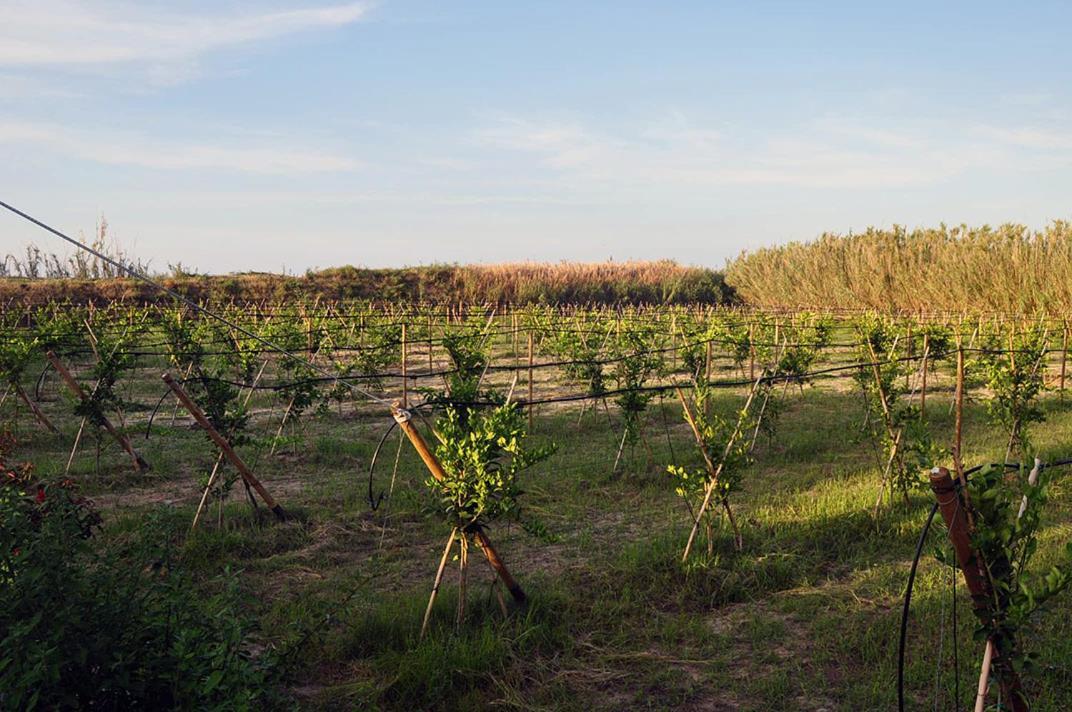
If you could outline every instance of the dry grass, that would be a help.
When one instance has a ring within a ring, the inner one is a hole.
[[[888,230],[871,229],[856,235],[825,234],[812,242],[797,242],[743,254],[726,267],[726,280],[747,304],[756,306],[867,309],[890,311],[933,311],[1067,314],[1072,304],[1072,223],[1058,221],[1038,232],[1019,225],[971,228],[964,226],[911,230],[899,227]]]
[[[427,303],[564,304],[680,304],[691,303],[720,304],[731,300],[720,272],[704,268],[683,266],[671,261],[648,262],[556,263],[523,263],[484,265],[439,265],[390,269],[371,269],[348,266],[307,273],[299,277],[269,274],[207,275],[176,274],[163,279],[166,285],[196,299],[254,301],[292,298],[357,299]],[[79,302],[123,299],[152,302],[162,299],[152,288],[130,279],[10,279],[0,279],[0,299],[24,299],[30,301],[69,299]]]

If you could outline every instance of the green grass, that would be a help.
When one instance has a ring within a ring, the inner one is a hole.
[[[294,442],[273,456],[257,443],[241,449],[266,486],[293,516],[285,524],[251,510],[239,485],[224,508],[222,529],[213,505],[198,530],[182,544],[185,562],[207,578],[225,567],[240,570],[246,606],[260,618],[262,643],[287,650],[287,694],[303,709],[633,709],[852,710],[893,708],[900,603],[915,542],[931,499],[923,490],[872,515],[880,475],[872,446],[860,433],[862,414],[858,395],[827,384],[790,395],[773,440],[763,438],[734,503],[744,536],[744,551],[735,552],[729,528],[720,529],[712,556],[679,563],[690,520],[663,470],[673,460],[699,462],[675,402],[655,403],[647,424],[652,459],[642,445],[626,453],[624,473],[610,474],[620,432],[600,409],[578,420],[576,409],[541,412],[536,421],[535,440],[558,443],[558,453],[526,475],[525,509],[552,534],[549,543],[532,538],[514,524],[489,531],[506,563],[528,592],[530,604],[504,618],[490,589],[490,571],[474,549],[467,620],[455,631],[456,573],[450,567],[425,639],[419,637],[421,619],[447,529],[426,511],[425,471],[408,445],[402,447],[393,496],[372,513],[367,502],[369,458],[389,419],[376,411],[310,414],[290,431]],[[76,458],[71,474],[105,511],[105,539],[117,541],[133,533],[149,511],[161,508],[185,531],[200,497],[195,481],[211,467],[215,452],[182,418],[170,425],[170,407],[162,410],[147,441],[141,431],[135,443],[154,467],[148,475],[134,475],[123,453],[105,443],[98,468],[91,443]],[[949,574],[927,552],[915,587],[908,678],[913,709],[931,708],[939,639],[950,671]],[[1072,622],[1065,594],[1040,619],[1027,644],[1042,657],[1028,687],[1038,710],[1072,709]],[[44,405],[62,428],[62,436],[43,435],[22,413],[15,414],[19,441],[14,459],[31,460],[42,473],[62,471],[77,424],[62,399]],[[1051,562],[1072,531],[1072,490],[1063,472],[1054,484],[1037,564]],[[1051,459],[1072,453],[1072,410],[1051,398],[1033,438]],[[1001,458],[1004,438],[987,423],[981,400],[968,407],[965,450],[971,463]],[[971,640],[970,610],[961,585],[959,643],[962,699],[969,698],[982,648]],[[389,488],[398,440],[392,434],[381,453],[373,481],[376,493]],[[946,399],[937,394],[927,401],[936,436],[948,440],[952,422]],[[160,397],[153,368],[146,368],[135,391]],[[253,423],[256,435],[274,435],[279,409],[270,421],[263,412]],[[741,394],[725,393],[719,407],[734,409]],[[949,694],[953,675],[944,675],[942,694]]]

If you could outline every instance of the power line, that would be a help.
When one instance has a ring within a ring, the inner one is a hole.
[[[54,235],[74,246],[91,254],[108,264],[138,280],[143,282],[185,304],[198,312],[216,320],[281,354],[293,360],[306,365],[323,375],[335,378],[335,374],[279,346],[232,321],[202,306],[191,299],[161,284],[139,271],[134,269],[71,237],[34,217],[1,200],[0,205],[14,214]],[[338,381],[357,393],[373,401],[391,407],[391,403],[360,388],[340,377]]]

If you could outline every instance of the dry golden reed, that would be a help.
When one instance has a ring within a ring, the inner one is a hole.
[[[975,228],[964,226],[909,230],[902,227],[847,235],[825,234],[811,242],[799,242],[743,253],[726,267],[726,281],[746,304],[759,307],[845,309],[870,309],[886,311],[907,311],[1069,315],[1072,311],[1072,223],[1057,221],[1038,232],[1019,225],[986,226]]]

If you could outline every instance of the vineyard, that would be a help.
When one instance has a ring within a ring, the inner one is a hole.
[[[197,708],[582,709],[897,709],[970,709],[985,652],[992,661],[987,703],[1060,711],[1072,705],[1072,633],[1066,590],[1072,580],[1072,501],[1063,464],[1072,454],[1072,375],[1068,371],[1069,325],[1061,319],[950,313],[802,312],[687,305],[651,307],[444,305],[298,299],[181,304],[10,299],[0,313],[0,461],[6,474],[0,566],[4,636],[0,684],[18,707],[77,705],[126,708],[131,693],[164,706],[197,699]],[[955,533],[967,509],[973,530],[969,548],[986,553],[988,597],[966,587]],[[144,623],[136,640],[113,634],[131,619]]]

